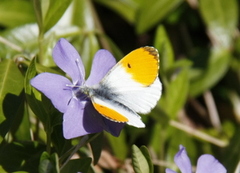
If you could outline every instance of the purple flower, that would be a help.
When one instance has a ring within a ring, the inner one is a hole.
[[[83,93],[78,88],[84,85],[91,86],[97,84],[116,63],[116,61],[112,54],[106,50],[99,50],[95,55],[93,60],[91,72],[89,77],[85,82],[85,70],[83,64],[79,55],[75,48],[67,41],[65,39],[61,38],[57,43],[53,50],[53,57],[56,64],[60,68],[67,74],[71,77],[71,81],[67,78],[63,76],[55,74],[49,73],[41,73],[31,80],[31,85],[43,93],[51,100],[53,104],[60,112],[64,113],[63,118],[63,133],[65,138],[69,139],[81,136],[88,134],[100,132],[104,130],[109,131],[113,136],[118,136],[125,123],[117,123],[109,120],[105,118],[95,110],[89,98]]]
[[[196,173],[225,173],[227,172],[224,166],[216,159],[211,155],[209,154],[205,154],[201,156],[200,156],[197,162],[197,166]],[[181,145],[180,146],[179,152],[175,155],[174,160],[177,165],[182,173],[192,173],[191,163],[189,158],[185,149],[186,148]],[[166,169],[166,173],[176,173],[176,172],[168,168]]]

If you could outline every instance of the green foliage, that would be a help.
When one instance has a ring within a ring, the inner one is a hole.
[[[228,172],[235,172],[240,160],[240,140],[239,136],[240,118],[240,57],[239,14],[239,0],[205,0],[193,1],[171,0],[91,0],[0,0],[0,172],[14,172],[18,173],[37,172],[71,173],[82,172],[86,173],[107,172],[128,172],[129,166],[137,173],[142,173],[164,172],[167,167],[174,169],[173,158],[181,144],[185,146],[194,166],[197,162],[197,158],[204,153],[212,154],[227,168]],[[63,37],[74,45],[81,56],[88,76],[90,71],[93,58],[97,50],[104,48],[110,50],[118,61],[126,54],[137,47],[151,45],[158,49],[160,62],[159,75],[163,88],[161,98],[156,107],[148,116],[141,116],[147,128],[139,129],[126,125],[118,138],[108,133],[92,134],[76,139],[67,140],[63,137],[62,126],[63,116],[42,93],[38,91],[30,85],[30,80],[38,74],[44,72],[67,75],[55,65],[52,56],[52,50],[58,40]],[[132,155],[132,162],[128,161]]]
[[[213,40],[214,46],[218,46],[224,49],[224,48],[227,49],[231,47],[234,34],[237,25],[238,17],[238,12],[237,3],[235,0],[231,0],[227,2],[222,0],[215,0],[211,1],[205,0],[201,0],[200,3],[200,11],[209,31],[209,34]]]
[[[132,156],[133,166],[135,167],[133,167],[135,172],[138,173],[153,173],[153,167],[148,150],[147,149],[145,146],[143,146],[139,149],[137,146],[133,145],[132,148],[133,151]]]
[[[82,172],[88,172],[89,168],[89,164],[90,165],[92,160],[90,159],[92,158],[86,158],[82,159],[78,159],[70,160],[66,166],[61,170],[61,173],[68,173],[72,172],[72,173],[81,171]]]
[[[23,24],[35,22],[35,16],[33,15],[34,11],[30,2],[31,1],[19,0],[1,0],[0,3],[0,25],[7,27],[16,27]]]
[[[39,167],[39,173],[57,173],[61,172],[59,170],[58,157],[56,153],[54,153],[50,156],[47,152],[43,152],[40,158]]]
[[[162,1],[156,0],[150,0],[148,1],[142,1],[136,15],[136,22],[137,20],[136,27],[136,32],[140,34],[145,32],[150,29],[160,21],[164,19],[164,17],[177,8],[182,2],[182,0],[160,0]]]

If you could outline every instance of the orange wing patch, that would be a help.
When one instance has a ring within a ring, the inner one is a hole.
[[[128,122],[128,119],[124,116],[120,114],[114,110],[111,109],[105,106],[95,103],[93,103],[94,108],[101,114],[105,117],[113,121],[120,122]]]
[[[152,47],[142,47],[131,52],[124,57],[119,63],[125,68],[126,72],[132,75],[132,77],[135,81],[147,86],[152,84],[155,80],[158,74],[159,62],[158,50]]]

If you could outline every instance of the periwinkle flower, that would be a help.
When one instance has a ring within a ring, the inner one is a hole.
[[[200,156],[197,162],[197,166],[196,173],[225,173],[227,172],[224,166],[216,159],[211,155],[209,154],[205,154]],[[191,163],[189,158],[185,149],[186,148],[181,145],[180,146],[179,152],[175,155],[174,160],[177,165],[182,173],[192,173]],[[166,169],[166,173],[176,173],[176,172],[168,168]]]
[[[95,55],[93,60],[92,67],[90,74],[87,80],[85,82],[85,70],[81,59],[78,53],[74,47],[67,41],[65,39],[61,38],[57,43],[53,50],[53,57],[55,62],[57,66],[63,70],[71,78],[71,82],[68,78],[57,74],[47,73],[41,73],[31,80],[31,85],[40,91],[48,97],[56,108],[61,112],[64,113],[63,118],[63,133],[65,138],[69,139],[81,136],[88,134],[100,132],[104,130],[109,131],[113,136],[118,136],[125,123],[119,123],[111,121],[105,118],[95,110],[90,99],[83,93],[78,88],[84,85],[91,86],[98,83],[116,63],[116,61],[112,54],[106,50],[99,50]]]

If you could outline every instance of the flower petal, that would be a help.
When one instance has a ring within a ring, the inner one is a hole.
[[[35,77],[30,81],[31,85],[40,91],[48,97],[52,102],[55,107],[61,112],[65,112],[67,109],[68,102],[69,102],[72,96],[72,91],[66,87],[67,84],[70,85],[72,84],[68,79],[62,76],[56,74],[48,73],[41,73]]]
[[[197,165],[197,169],[196,173],[225,173],[227,172],[224,166],[216,159],[211,155],[207,154],[205,154],[201,156],[198,160]]]
[[[63,118],[63,133],[65,138],[68,139],[74,138],[89,134],[101,132],[101,131],[106,130],[115,136],[119,136],[120,132],[124,125],[123,123],[116,123],[113,125],[114,122],[110,122],[96,111],[91,103],[92,102],[84,101],[80,101],[74,98],[70,101],[70,102],[67,110]]]
[[[92,117],[92,119],[88,121],[96,123],[92,125],[97,126],[101,126],[103,130],[104,130],[110,133],[114,136],[119,136],[120,133],[125,124],[126,123],[118,123],[107,119],[100,114],[99,114],[90,101],[89,101],[85,108],[88,116],[91,115]]]
[[[107,73],[116,63],[116,61],[112,54],[107,50],[101,49],[95,55],[93,61],[90,75],[86,82],[86,85],[90,86],[96,84],[100,82],[100,81]]]
[[[62,38],[57,42],[57,43],[53,50],[53,57],[56,64],[66,73],[72,78],[73,84],[75,84],[82,85],[85,80],[85,70],[81,59],[78,53],[74,47],[66,40]]]
[[[192,172],[191,167],[191,163],[189,158],[185,149],[185,146],[184,148],[181,144],[180,147],[178,148],[180,148],[179,152],[175,155],[174,160],[177,165],[178,166],[182,173],[190,173]]]
[[[91,109],[86,101],[82,102],[74,98],[70,101],[70,102],[67,110],[63,118],[63,133],[65,138],[68,139],[74,138],[85,135],[93,133],[101,132],[103,129],[102,127],[97,120],[97,119],[93,114],[89,113],[89,108]]]
[[[109,120],[104,117],[101,118],[104,120],[104,130],[105,130],[110,133],[114,136],[118,137],[119,136],[122,129],[125,125],[125,123],[120,123]]]
[[[168,173],[178,173],[168,168],[166,168],[165,172]]]

